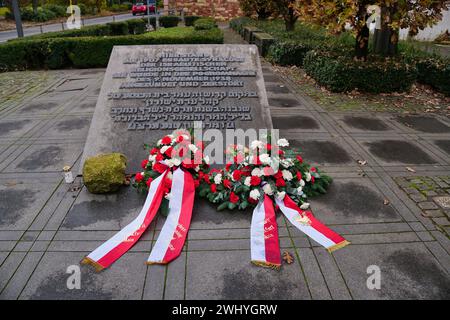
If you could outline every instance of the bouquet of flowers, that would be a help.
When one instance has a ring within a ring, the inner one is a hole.
[[[164,195],[160,209],[160,213],[167,216],[168,208],[168,204],[171,196],[172,176],[173,169],[180,168],[189,172],[193,176],[195,188],[199,187],[201,179],[203,179],[204,173],[209,171],[209,157],[204,155],[204,145],[202,141],[197,141],[193,144],[193,138],[191,134],[188,130],[178,130],[173,134],[167,135],[157,141],[156,145],[151,146],[146,144],[143,146],[149,152],[149,156],[141,162],[142,171],[135,174],[135,179],[133,186],[139,191],[143,193],[147,193],[150,185],[153,180],[169,169],[170,171],[166,176],[163,183]]]
[[[227,163],[224,169],[213,169],[207,174],[202,174],[202,183],[199,190],[199,195],[206,198],[211,202],[218,205],[217,210],[236,209],[243,210],[249,207],[254,207],[264,198],[264,194],[282,200],[287,195],[303,210],[309,208],[308,197],[326,193],[326,189],[332,181],[331,177],[321,174],[320,170],[304,162],[300,154],[289,147],[289,142],[285,139],[280,139],[274,144],[258,141],[253,141],[249,149],[239,145],[230,145],[226,152],[233,160]]]

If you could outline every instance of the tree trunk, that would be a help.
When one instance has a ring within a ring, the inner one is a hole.
[[[362,60],[364,61],[367,59],[369,42],[369,33],[370,35],[369,29],[365,23],[364,25],[358,32],[356,37],[355,52],[355,56],[358,60]]]
[[[37,14],[38,4],[38,0],[33,0],[32,3],[33,10],[34,14]]]
[[[381,7],[381,28],[375,30],[374,37],[374,52],[381,55],[386,56],[392,56],[397,53],[398,37],[398,32],[389,27],[389,23],[391,14],[389,8]]]
[[[285,23],[285,27],[287,32],[294,31],[295,27],[295,24],[298,18],[295,14],[294,10],[291,8],[288,9],[288,14],[284,17]]]

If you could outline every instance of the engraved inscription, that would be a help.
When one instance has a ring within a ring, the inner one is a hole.
[[[187,128],[193,127],[194,121],[202,121],[204,129],[235,129],[237,121],[252,121],[251,109],[249,99],[259,99],[258,93],[245,87],[245,77],[256,77],[256,71],[243,69],[244,58],[228,56],[226,57],[214,56],[202,53],[194,54],[180,54],[166,51],[155,57],[131,60],[127,59],[121,62],[127,67],[127,71],[113,74],[113,79],[120,82],[119,91],[106,93],[111,103],[110,113],[113,123],[126,125],[128,130],[153,130]]]

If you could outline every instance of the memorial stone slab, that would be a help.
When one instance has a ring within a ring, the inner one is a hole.
[[[223,131],[227,129],[271,128],[272,124],[257,47],[253,45],[153,45],[149,46],[117,46],[113,49],[99,96],[82,158],[82,164],[89,157],[102,153],[121,152],[128,157],[128,172],[137,172],[140,162],[145,156],[144,143],[153,144],[164,135],[180,128],[194,128],[194,122],[201,121],[203,130],[216,129]]]

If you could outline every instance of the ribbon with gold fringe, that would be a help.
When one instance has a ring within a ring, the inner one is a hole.
[[[152,251],[149,259],[147,263],[151,264],[155,263],[164,264],[168,263],[178,257],[184,244],[190,224],[195,193],[195,187],[193,179],[190,173],[178,168],[173,173],[171,196],[169,203],[169,213],[160,235]],[[159,210],[164,193],[164,181],[169,171],[169,169],[151,182],[146,200],[144,206],[138,216],[124,228],[82,260],[82,264],[92,264],[98,272],[108,267],[118,259],[134,245],[135,245],[154,218]]]
[[[251,226],[251,261],[256,265],[275,269],[279,269],[281,265],[281,261],[278,231],[274,207],[271,198],[265,194],[263,199],[256,207],[253,212]],[[277,199],[275,200],[281,211],[294,226],[331,252],[350,244],[347,240],[326,226],[313,216],[312,212],[300,209],[292,199],[286,195],[283,200]]]

